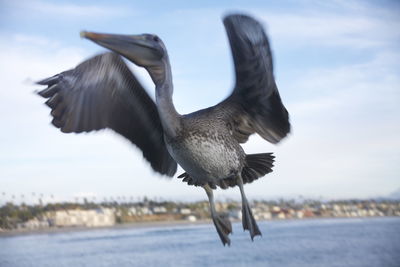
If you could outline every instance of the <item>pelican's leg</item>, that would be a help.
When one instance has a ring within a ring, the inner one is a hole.
[[[250,208],[246,197],[244,191],[243,185],[243,181],[241,176],[239,173],[237,180],[237,185],[239,186],[241,194],[242,202],[242,219],[243,229],[245,230],[249,230],[250,232],[251,239],[253,240],[254,236],[258,235],[262,235],[253,216],[252,212]]]
[[[204,188],[207,194],[209,201],[210,205],[211,215],[212,218],[217,231],[222,242],[225,247],[225,243],[226,244],[230,245],[230,240],[228,236],[232,231],[232,227],[231,222],[230,222],[228,217],[216,212],[214,201],[213,192],[212,188],[207,184],[206,185],[202,187]]]

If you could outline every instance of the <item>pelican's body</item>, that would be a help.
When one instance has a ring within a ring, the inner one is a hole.
[[[235,64],[236,84],[232,94],[226,99],[215,106],[186,115],[180,115],[176,110],[172,101],[173,86],[171,69],[167,51],[164,44],[157,36],[149,34],[130,35],[101,34],[83,31],[82,36],[104,47],[108,48],[114,52],[96,56],[83,62],[74,69],[63,72],[38,83],[49,86],[38,93],[47,99],[46,104],[52,109],[51,114],[54,118],[52,123],[66,133],[73,132],[77,133],[109,128],[125,137],[140,148],[154,170],[164,175],[171,176],[175,174],[178,163],[186,172],[177,177],[190,184],[203,187],[209,199],[212,219],[223,244],[230,244],[229,234],[233,231],[229,220],[215,209],[213,191],[217,186],[224,188],[238,186],[242,197],[242,208],[243,228],[250,231],[251,238],[261,233],[254,219],[243,189],[243,184],[251,182],[272,171],[274,157],[272,153],[246,154],[240,144],[246,142],[251,134],[256,133],[272,143],[277,143],[289,133],[290,125],[287,112],[281,101],[272,70],[272,58],[268,40],[262,26],[253,18],[243,15],[230,15],[225,17],[224,24],[227,31]],[[121,59],[120,54],[137,65],[145,68],[154,82],[156,90],[156,103],[150,98],[132,73]]]
[[[166,136],[166,142],[168,150],[172,156],[179,164],[191,177],[195,185],[203,185],[207,183],[217,183],[221,180],[234,177],[242,169],[245,157],[244,151],[238,142],[232,138],[232,133],[227,124],[222,118],[212,118],[208,112],[198,112],[190,114],[181,117],[182,131],[176,136],[171,138]]]

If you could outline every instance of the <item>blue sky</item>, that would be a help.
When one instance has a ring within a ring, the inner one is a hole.
[[[154,173],[141,156],[141,152],[119,136],[109,131],[78,135],[61,133],[50,125],[49,110],[33,92],[37,88],[32,82],[55,74],[75,66],[83,60],[103,51],[101,47],[78,37],[81,30],[128,34],[157,33],[168,47],[175,85],[174,102],[179,113],[187,113],[216,104],[230,93],[234,81],[231,55],[221,17],[228,12],[244,12],[258,18],[266,27],[274,53],[275,75],[282,98],[290,113],[293,133],[276,147],[254,135],[244,147],[247,153],[274,152],[277,160],[273,173],[245,187],[248,198],[294,197],[298,196],[331,198],[370,197],[386,195],[400,188],[400,46],[400,3],[395,1],[273,1],[203,1],[196,3],[185,1],[0,1],[0,120],[2,124],[0,134],[0,189],[6,196],[23,194],[28,198],[34,192],[61,199],[70,199],[77,196],[146,196],[168,199],[206,199],[203,190],[183,184],[176,178],[169,180]],[[129,65],[154,97],[154,88],[145,70]],[[239,197],[238,188],[224,191],[218,190],[217,197]]]

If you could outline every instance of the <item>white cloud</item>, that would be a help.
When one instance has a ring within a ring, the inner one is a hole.
[[[255,8],[249,6],[234,5],[230,8],[207,8],[185,9],[178,10],[170,14],[166,19],[171,20],[174,16],[181,18],[176,23],[190,25],[198,34],[196,40],[202,36],[206,36],[205,44],[217,40],[220,46],[224,48],[226,40],[225,35],[214,37],[211,41],[208,35],[201,34],[205,30],[211,33],[222,29],[221,16],[228,13],[237,12],[244,12],[256,17],[266,26],[267,32],[272,38],[273,43],[283,44],[289,47],[296,48],[327,46],[336,46],[352,48],[374,48],[389,45],[396,46],[400,40],[400,32],[396,29],[400,28],[400,19],[398,19],[398,10],[374,6],[358,1],[307,1],[301,1],[294,7],[283,8],[277,10],[263,6]],[[199,45],[194,42],[194,46]]]
[[[120,6],[108,5],[97,4],[89,5],[73,3],[61,3],[59,2],[55,3],[47,1],[34,0],[32,1],[18,1],[12,4],[22,8],[27,9],[34,12],[42,13],[46,15],[56,16],[75,17],[95,17],[99,18],[124,16],[134,14],[132,9],[125,7]]]
[[[41,36],[33,35],[22,34],[18,33],[19,34],[15,34],[12,36],[12,40],[20,44],[23,44],[31,46],[31,45],[38,46],[49,46],[53,47],[58,46],[60,45],[58,41],[52,40],[48,40],[50,39]]]
[[[357,5],[352,7],[352,12],[348,9],[341,9],[341,13],[316,8],[301,12],[295,13],[290,9],[286,12],[278,13],[266,11],[259,11],[255,10],[255,14],[259,14],[260,18],[267,23],[268,29],[272,36],[281,43],[289,44],[295,47],[300,45],[305,46],[314,47],[322,45],[329,46],[344,46],[350,48],[360,48],[379,47],[389,45],[396,45],[400,39],[400,32],[396,29],[400,28],[400,20],[394,18],[394,12],[383,11],[379,9],[370,7]],[[365,11],[360,12],[361,8]]]
[[[342,16],[312,17],[308,18],[300,16],[289,16],[278,17],[268,17],[271,22],[275,27],[271,29],[272,34],[276,34],[276,38],[286,38],[304,45],[316,46],[321,44],[331,46],[348,46],[358,48],[375,47],[385,45],[386,37],[390,36],[391,39],[398,40],[400,36],[395,29],[400,27],[400,23],[385,24],[387,23],[376,19],[340,17]]]
[[[358,64],[352,64],[331,68],[328,67],[308,70],[302,73],[301,77],[293,81],[293,89],[303,93],[298,102],[292,106],[294,113],[299,114],[306,112],[312,113],[336,109],[340,110],[344,108],[349,109],[353,107],[368,109],[372,111],[380,107],[391,108],[398,113],[397,102],[400,97],[400,86],[399,72],[400,53],[392,53],[382,52],[377,54],[371,61]]]

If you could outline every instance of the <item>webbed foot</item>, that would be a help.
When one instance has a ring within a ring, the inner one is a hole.
[[[218,234],[224,246],[227,244],[230,245],[230,240],[228,236],[228,235],[232,233],[232,226],[227,215],[221,213],[217,213],[215,207],[212,188],[207,184],[203,186],[207,194],[209,201],[210,205],[211,215],[212,218]]]
[[[227,215],[220,213],[216,213],[213,215],[212,213],[212,218],[217,231],[220,238],[224,246],[227,244],[230,245],[230,240],[228,236],[231,232],[232,234],[232,226]]]
[[[237,185],[239,186],[241,194],[242,200],[242,221],[243,229],[245,230],[249,230],[252,241],[253,240],[255,236],[259,235],[261,236],[262,235],[255,220],[250,207],[248,203],[247,199],[245,195],[243,185],[243,181],[240,175],[239,175],[237,179]]]
[[[250,207],[246,199],[245,203],[242,203],[242,219],[243,229],[245,230],[249,230],[252,241],[253,240],[255,236],[259,235],[261,236],[262,235],[255,220]]]

